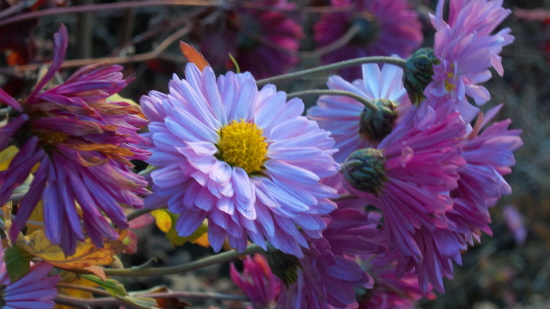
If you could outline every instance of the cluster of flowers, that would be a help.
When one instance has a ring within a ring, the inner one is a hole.
[[[499,52],[514,40],[507,29],[491,34],[510,11],[502,8],[502,0],[451,0],[448,19],[443,18],[445,0],[440,0],[432,22],[437,30],[434,49],[419,49],[403,62],[404,66],[368,64],[361,66],[363,78],[352,82],[335,75],[328,80],[329,89],[350,91],[371,103],[366,105],[348,96],[323,95],[304,117],[304,103],[296,98],[287,101],[287,95],[269,83],[260,89],[250,72],[216,76],[211,66],[186,65],[184,80],[174,75],[167,94],[153,91],[141,99],[141,108],[125,102],[110,102],[108,98],[126,86],[130,79],[123,79],[118,65],[91,65],[80,69],[60,86],[46,88],[63,61],[67,45],[67,30],[63,27],[55,36],[54,62],[26,99],[19,102],[0,89],[0,101],[10,107],[10,122],[0,129],[0,152],[12,144],[20,149],[6,170],[0,172],[0,206],[8,201],[16,188],[34,174],[29,191],[22,199],[8,235],[15,240],[39,201],[43,202],[45,235],[68,255],[74,254],[76,242],[88,236],[100,248],[105,240],[119,237],[115,227],[129,227],[120,204],[151,208],[166,207],[179,216],[175,227],[180,236],[189,236],[207,219],[209,243],[218,252],[225,241],[242,253],[251,241],[267,251],[267,263],[260,255],[246,261],[243,277],[232,268],[232,277],[246,292],[256,309],[274,302],[280,308],[407,308],[434,289],[443,292],[443,277],[452,278],[453,262],[460,263],[460,252],[479,239],[481,232],[491,234],[489,208],[511,190],[503,177],[514,163],[513,151],[521,146],[520,130],[508,130],[509,120],[488,124],[500,109],[500,105],[483,114],[468,102],[470,96],[478,105],[490,100],[488,91],[478,84],[491,78],[490,66],[502,75]],[[418,23],[404,1],[358,1],[360,14],[327,14],[315,28],[328,36],[341,35],[337,20],[352,20],[361,40],[373,40],[372,27],[380,31],[375,36],[387,49],[353,50],[353,57],[379,53],[410,54],[422,38],[410,24]],[[41,280],[51,268],[37,263],[26,277],[12,284],[0,274],[0,306],[8,305],[27,276],[36,282],[41,299],[27,300],[51,304],[51,287],[57,283],[56,276]],[[155,167],[148,181],[130,171],[132,159],[144,160]],[[388,21],[387,26],[373,15],[394,13],[399,22]],[[320,34],[315,36],[322,45],[329,41]],[[327,61],[336,61],[339,55],[328,53]],[[147,124],[149,131],[140,135],[136,131]],[[278,21],[277,12],[263,12]],[[335,0],[335,5],[349,5],[347,1]]]

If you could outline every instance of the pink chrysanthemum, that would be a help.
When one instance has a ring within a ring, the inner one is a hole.
[[[434,118],[430,124],[424,124],[422,131],[415,126],[416,109],[411,109],[403,116],[402,120],[393,130],[377,147],[354,152],[344,164],[343,172],[347,180],[351,183],[350,192],[365,199],[371,204],[382,210],[391,249],[398,248],[406,259],[414,261],[422,284],[429,274],[430,281],[438,291],[444,288],[431,280],[436,277],[440,282],[441,276],[450,276],[446,268],[442,271],[434,266],[447,263],[449,257],[454,258],[460,251],[453,249],[465,246],[462,242],[456,243],[452,237],[447,242],[439,237],[432,239],[430,233],[444,233],[449,224],[445,214],[453,208],[453,202],[448,193],[458,187],[458,171],[465,163],[460,152],[460,143],[465,131],[465,126],[458,113],[453,113],[442,119]],[[429,270],[420,272],[417,267],[425,267]],[[411,268],[408,264],[405,271]]]
[[[331,63],[360,57],[373,56],[388,56],[396,54],[404,58],[408,57],[414,50],[420,46],[422,39],[421,25],[417,18],[416,12],[410,9],[407,0],[381,0],[377,1],[365,0],[332,0],[332,6],[337,7],[349,7],[349,12],[341,13],[328,13],[323,15],[321,19],[314,27],[314,39],[320,47],[326,46],[342,38],[351,27],[355,25],[359,30],[347,44],[322,56],[322,63]],[[359,67],[343,69],[340,75],[347,80],[352,80],[361,76],[361,71]]]
[[[180,236],[187,236],[194,232],[204,219],[208,218],[210,244],[218,252],[227,236],[231,245],[242,252],[249,239],[266,249],[266,239],[275,247],[287,253],[302,257],[302,246],[307,248],[307,242],[300,231],[305,231],[309,236],[318,238],[326,225],[320,216],[333,210],[336,205],[327,198],[337,197],[334,190],[319,183],[320,179],[337,174],[338,166],[332,158],[334,141],[326,131],[320,129],[316,123],[302,116],[304,107],[301,100],[293,99],[287,102],[285,92],[277,92],[273,85],[266,85],[260,91],[250,73],[236,74],[230,72],[216,80],[213,70],[208,66],[202,72],[193,64],[186,65],[186,79],[172,78],[169,94],[152,92],[141,100],[144,113],[151,122],[147,136],[151,138],[151,144],[144,146],[153,153],[147,162],[159,168],[152,173],[154,195],[145,200],[148,207],[161,207],[160,201],[167,201],[169,210],[180,215],[176,227]]]
[[[477,85],[491,79],[489,68],[494,67],[498,74],[503,75],[503,69],[499,55],[503,47],[513,42],[514,37],[509,34],[511,30],[507,28],[501,30],[495,34],[490,35],[502,21],[510,14],[510,10],[502,8],[502,0],[495,0],[491,1],[485,0],[450,0],[449,16],[446,22],[442,16],[446,0],[439,0],[435,16],[431,16],[433,24],[437,31],[435,36],[434,53],[440,64],[434,65],[433,81],[427,88],[425,93],[440,97],[445,96],[456,99],[458,103],[465,104],[467,96],[472,97],[478,105],[482,105],[490,99],[490,94],[484,87]]]
[[[361,258],[361,266],[374,278],[374,288],[364,290],[364,295],[358,295],[359,303],[359,309],[408,309],[415,308],[415,303],[424,297],[431,299],[435,299],[435,294],[431,292],[425,294],[418,284],[417,276],[414,271],[405,272],[399,279],[396,275],[397,261],[400,256],[400,252],[394,251],[385,254],[365,256]]]
[[[333,156],[337,162],[342,162],[348,157],[350,153],[358,149],[370,147],[375,145],[368,137],[360,133],[362,124],[361,119],[366,108],[363,104],[351,98],[342,96],[320,96],[316,106],[310,108],[307,112],[309,118],[318,121],[320,127],[330,132],[335,141],[335,147],[340,150]],[[331,76],[327,84],[329,89],[350,91],[363,97],[372,102],[382,100],[390,101],[395,106],[398,115],[403,113],[412,105],[402,84],[403,70],[397,66],[386,64],[381,70],[377,64],[364,64],[362,68],[363,74],[363,80],[355,80],[352,84],[337,76]]]
[[[145,159],[149,153],[128,144],[140,142],[144,139],[135,132],[141,127],[148,123],[142,116],[139,107],[123,102],[110,102],[105,100],[126,86],[129,80],[122,79],[121,67],[103,64],[86,66],[74,73],[65,83],[47,90],[42,89],[51,80],[63,61],[68,43],[67,29],[62,25],[60,31],[54,35],[55,47],[54,60],[50,68],[28,97],[19,102],[0,90],[0,101],[13,107],[13,119],[1,130],[0,151],[12,142],[20,148],[7,170],[0,172],[0,204],[7,203],[14,189],[26,180],[35,165],[39,164],[29,191],[22,200],[10,231],[11,238],[16,239],[39,200],[43,200],[45,232],[51,243],[59,244],[67,255],[74,253],[77,241],[85,238],[82,226],[95,245],[101,247],[104,239],[117,239],[118,235],[110,222],[124,229],[129,226],[119,203],[141,208],[143,201],[137,194],[148,194],[146,181],[130,171],[130,159]]]
[[[62,279],[58,276],[46,277],[53,267],[52,265],[42,262],[32,265],[29,273],[12,284],[10,279],[3,259],[4,251],[0,243],[0,308],[5,309],[34,309],[38,308],[45,309],[53,308],[56,304],[52,301],[58,294],[56,286]]]
[[[348,208],[335,210],[325,218],[328,222],[328,226],[321,239],[310,240],[310,249],[305,251],[303,258],[299,260],[299,266],[297,270],[297,280],[289,286],[283,286],[276,308],[285,309],[290,308],[301,309],[318,308],[322,309],[341,308],[358,308],[354,287],[365,287],[372,288],[373,281],[371,277],[363,271],[353,258],[356,254],[366,254],[378,252],[382,252],[385,248],[379,245],[378,236],[379,216],[369,217],[364,211]]]
[[[299,42],[303,35],[301,26],[282,12],[258,8],[248,8],[238,7],[238,3],[234,1],[235,8],[225,12],[224,18],[220,18],[212,30],[201,43],[201,51],[212,66],[216,68],[232,63],[228,55],[233,54],[241,70],[251,72],[254,77],[258,79],[286,73],[295,66],[298,61],[296,54],[299,48]],[[289,3],[285,0],[263,0],[252,2],[258,5],[271,6],[282,9],[291,8],[295,5]]]
[[[242,275],[239,274],[233,263],[231,263],[230,274],[232,279],[246,294],[252,304],[252,308],[257,309],[265,308],[275,304],[280,292],[282,282],[278,277],[273,274],[264,256],[260,254],[257,254],[253,257],[249,256],[243,261],[244,267],[244,271]]]

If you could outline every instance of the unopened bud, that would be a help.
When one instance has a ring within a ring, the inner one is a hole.
[[[293,284],[297,279],[297,270],[299,266],[300,268],[300,263],[297,257],[283,252],[275,248],[268,243],[268,251],[266,252],[268,264],[272,272],[284,282],[287,287]]]
[[[386,180],[384,165],[386,160],[381,151],[371,148],[357,150],[350,154],[346,160],[342,165],[342,173],[349,184],[356,189],[376,195],[382,190],[383,184]]]
[[[397,116],[396,105],[388,99],[378,99],[371,102],[374,104],[380,109],[377,111],[373,111],[369,108],[365,107],[361,114],[360,119],[359,134],[373,143],[378,143],[392,131]]]
[[[427,47],[416,50],[406,61],[406,68],[403,75],[403,84],[412,103],[417,104],[421,102],[425,99],[424,90],[429,83],[432,82],[434,73],[433,68],[433,64],[440,64],[436,57],[433,49]]]

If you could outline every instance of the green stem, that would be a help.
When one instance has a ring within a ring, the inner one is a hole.
[[[125,269],[104,269],[106,275],[115,276],[159,276],[183,273],[200,269],[232,260],[241,256],[264,252],[264,250],[259,246],[255,244],[250,244],[246,250],[240,253],[234,250],[221,253],[182,265],[158,268],[131,269],[133,268]]]
[[[367,63],[383,63],[392,64],[400,67],[405,69],[406,64],[406,60],[398,58],[377,56],[378,57],[365,57],[348,60],[332,64],[310,69],[272,77],[264,79],[257,80],[257,84],[260,85],[282,81],[296,79],[302,77],[313,75],[317,75],[320,73],[326,73],[329,71],[351,67]]]
[[[131,221],[141,216],[151,212],[155,210],[156,209],[142,208],[144,209],[140,209],[133,211],[134,212],[128,214],[127,219],[127,221]]]
[[[364,97],[353,92],[343,90],[321,89],[315,89],[311,90],[307,90],[296,92],[286,94],[288,99],[301,96],[312,95],[333,95],[346,96],[354,99],[360,102],[372,111],[375,112],[381,110],[374,104],[368,100]]]

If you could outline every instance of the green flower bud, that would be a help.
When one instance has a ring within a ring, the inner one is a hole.
[[[381,151],[371,148],[357,150],[350,154],[346,160],[342,165],[342,173],[349,184],[356,189],[376,195],[382,190],[383,183],[387,180],[384,169],[385,160],[386,160]]]
[[[365,107],[361,114],[360,119],[359,134],[373,143],[379,142],[391,132],[397,116],[396,105],[388,99],[377,99],[372,102],[380,109],[377,111],[373,111],[367,107]]]
[[[429,83],[432,82],[434,73],[433,68],[433,64],[440,64],[436,57],[432,48],[422,48],[415,51],[406,61],[406,68],[403,75],[403,83],[410,99],[413,104],[418,104],[425,99],[424,90]]]
[[[354,16],[351,25],[357,27],[358,29],[357,33],[354,35],[350,41],[350,43],[359,46],[367,46],[374,42],[378,38],[380,31],[380,26],[374,15],[370,14],[366,12],[360,12]]]
[[[284,282],[287,287],[293,284],[297,279],[297,270],[300,265],[299,261],[297,257],[283,252],[275,248],[270,244],[268,242],[267,246],[268,250],[266,254],[267,258],[268,264],[272,272]]]

